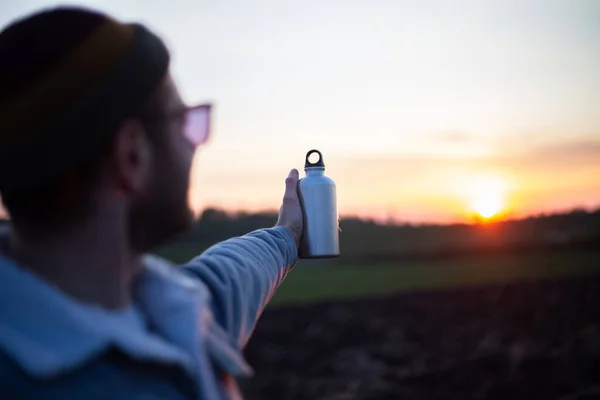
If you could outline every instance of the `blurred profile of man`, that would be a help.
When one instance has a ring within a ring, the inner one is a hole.
[[[242,398],[236,381],[253,373],[241,354],[261,313],[282,280],[297,262],[297,245],[302,232],[302,215],[297,193],[298,170],[290,171],[277,225],[219,243],[186,264],[177,267],[147,253],[191,228],[195,221],[187,203],[190,168],[195,150],[209,137],[210,105],[186,106],[169,74],[169,54],[162,40],[141,24],[120,22],[97,11],[72,7],[59,7],[38,12],[12,23],[0,33],[0,193],[11,220],[11,231],[0,238],[0,399],[225,399]]]

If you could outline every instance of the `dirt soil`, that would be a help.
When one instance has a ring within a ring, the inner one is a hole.
[[[319,304],[266,310],[246,351],[247,358],[256,371],[256,376],[241,385],[247,399],[316,399],[339,400],[362,399],[548,399],[579,400],[600,399],[600,275],[578,278],[507,284],[481,288],[397,295],[370,299]]]

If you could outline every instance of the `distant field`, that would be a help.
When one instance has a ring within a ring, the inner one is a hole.
[[[582,251],[578,252],[561,252],[483,257],[458,260],[418,262],[394,265],[370,265],[341,267],[337,266],[303,267],[302,262],[290,273],[273,298],[270,306],[315,302],[323,300],[344,299],[369,296],[403,291],[437,289],[513,281],[515,280],[600,272],[600,251]]]

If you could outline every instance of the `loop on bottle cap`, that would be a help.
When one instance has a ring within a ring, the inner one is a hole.
[[[325,167],[323,160],[323,158],[321,152],[315,149],[312,149],[307,153],[305,163],[305,168],[316,167]],[[313,163],[310,160],[310,156],[313,154],[318,154],[318,158],[319,157],[317,161]]]

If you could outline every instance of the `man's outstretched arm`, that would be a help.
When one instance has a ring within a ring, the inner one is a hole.
[[[298,244],[302,231],[302,212],[297,194],[298,170],[292,170],[286,180],[286,189],[277,224],[274,228],[261,229],[240,237],[230,239],[212,246],[202,254],[183,266],[185,270],[199,277],[209,288],[212,298],[211,304],[217,322],[232,335],[240,347],[246,346],[258,318],[282,281],[297,261]]]

